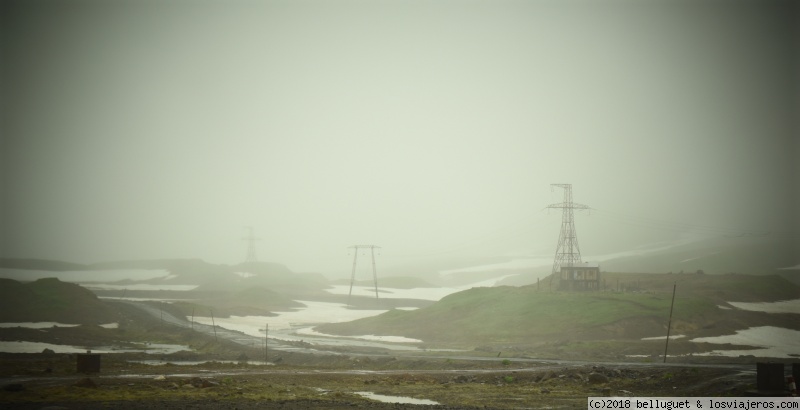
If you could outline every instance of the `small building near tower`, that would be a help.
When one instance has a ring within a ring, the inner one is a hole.
[[[564,265],[560,267],[559,286],[559,290],[572,291],[596,291],[600,289],[600,268],[598,263],[594,263],[584,262],[586,263]]]

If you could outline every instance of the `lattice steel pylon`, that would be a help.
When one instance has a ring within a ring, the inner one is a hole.
[[[560,208],[563,210],[561,228],[559,239],[554,260],[552,273],[554,277],[560,270],[561,266],[574,266],[581,263],[581,258],[577,235],[574,223],[574,209],[581,210],[590,209],[587,205],[579,204],[572,201],[572,184],[551,184],[551,187],[559,187],[564,189],[564,198],[563,202],[549,205],[547,208]]]
[[[377,279],[377,275],[375,259],[375,249],[380,249],[380,246],[370,245],[354,245],[348,248],[354,249],[354,257],[351,276],[350,288],[348,296],[348,301],[347,305],[350,306],[350,299],[352,292],[356,270],[357,258],[358,253],[359,249],[370,249],[371,251],[373,278],[375,294],[376,299],[379,299],[378,292]]]
[[[257,262],[256,252],[255,245],[255,241],[262,239],[255,237],[254,233],[254,229],[251,227],[244,227],[249,230],[248,236],[241,238],[248,241],[248,249],[246,258],[244,262]]]

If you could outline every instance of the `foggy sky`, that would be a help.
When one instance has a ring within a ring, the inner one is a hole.
[[[217,263],[238,263],[246,256],[245,225],[256,228],[259,259],[287,264],[294,271],[348,271],[347,245],[383,245],[382,257],[408,261],[432,255],[532,256],[553,254],[560,226],[560,211],[542,209],[563,199],[550,183],[573,183],[575,201],[597,209],[575,215],[582,251],[586,254],[621,251],[642,244],[700,234],[800,231],[798,191],[798,15],[796,2],[536,1],[208,1],[4,1],[0,10],[1,58],[0,256],[46,258],[83,262],[146,258],[200,258]]]

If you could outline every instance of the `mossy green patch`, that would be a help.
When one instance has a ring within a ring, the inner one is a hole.
[[[717,306],[725,300],[752,299],[751,293],[766,299],[798,297],[798,288],[777,276],[675,274],[677,275],[644,275],[625,279],[629,288],[636,288],[637,292],[559,292],[539,291],[536,286],[475,288],[449,295],[433,305],[413,311],[392,310],[381,315],[346,323],[320,325],[318,329],[325,333],[348,335],[376,334],[411,337],[427,342],[478,346],[483,343],[502,344],[529,344],[540,341],[575,338],[585,340],[606,337],[638,339],[658,335],[662,326],[666,325],[670,313],[673,285],[680,285],[675,297],[673,316],[675,322],[680,322],[681,329],[693,329],[711,326],[719,319],[732,315]],[[625,323],[624,330],[612,329],[620,323]],[[614,274],[611,279],[625,278],[620,274]]]

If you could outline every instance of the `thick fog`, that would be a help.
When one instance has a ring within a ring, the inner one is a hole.
[[[574,201],[595,208],[575,214],[583,254],[596,255],[705,235],[782,235],[790,242],[798,239],[798,91],[798,9],[795,2],[567,1],[3,1],[0,16],[2,38],[0,256],[92,262],[149,258],[201,258],[214,263],[239,263],[247,253],[246,226],[256,229],[258,259],[282,263],[296,271],[347,272],[352,262],[346,247],[356,244],[382,245],[381,263],[410,265],[432,258],[553,256],[561,222],[561,210],[545,207],[562,201],[563,191],[550,183],[573,183]]]

